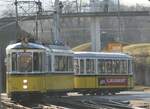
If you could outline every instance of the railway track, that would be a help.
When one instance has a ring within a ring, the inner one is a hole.
[[[52,99],[48,98],[44,100],[49,101],[50,104],[58,105],[60,106],[69,108],[74,109],[133,109],[132,107],[128,106],[129,105],[121,102],[115,101],[114,101],[107,99],[101,99],[97,100],[92,97],[91,98],[84,96],[86,97],[83,96],[79,97],[68,97],[56,98]]]
[[[24,103],[26,104],[18,103],[14,102],[7,98],[6,99],[2,99],[2,101],[1,103],[3,108],[1,109],[134,109],[130,107],[129,108],[128,104],[125,104],[117,101],[113,101],[109,99],[94,99],[94,97],[81,96],[77,97],[71,97],[67,96],[63,97],[56,97],[46,96],[42,102],[37,103],[28,103],[30,104]]]

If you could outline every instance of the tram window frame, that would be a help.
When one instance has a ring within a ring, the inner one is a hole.
[[[68,71],[73,71],[74,70],[73,67],[73,57],[72,56],[68,56]]]
[[[127,67],[128,61],[126,60],[124,60],[123,64],[124,68],[123,66],[124,70],[123,68],[123,74],[127,74],[128,70],[127,72],[128,67],[128,65]]]
[[[106,72],[106,74],[112,74],[112,63],[111,59],[108,59],[104,62],[106,62],[106,68],[105,66]]]
[[[43,63],[43,53],[41,52],[33,52],[33,71],[38,72],[42,71]],[[35,56],[35,54],[36,54],[36,55]],[[36,63],[35,64],[35,62],[36,62]]]
[[[27,63],[28,69],[29,70],[24,71],[23,70],[21,67],[23,67],[20,65],[23,65],[19,63],[21,62],[22,63],[21,61],[23,60],[21,60],[22,56],[20,58],[18,53],[17,55],[17,62],[18,68],[17,66],[17,71],[21,72],[25,72],[30,73],[28,72],[33,72],[33,56],[32,52],[17,52],[20,53],[30,53],[31,55],[31,56],[27,58],[29,59],[30,58],[28,65]],[[24,56],[23,58],[25,58]],[[26,61],[27,61],[27,60],[26,59]],[[30,62],[31,62],[31,63],[30,64]],[[24,62],[24,64],[25,64],[25,63]],[[29,67],[29,65],[30,65],[30,66]],[[25,66],[24,65],[24,67],[25,67]],[[21,68],[21,69],[20,70],[20,68]],[[29,68],[30,68],[31,69],[29,69]]]
[[[128,74],[132,74],[132,61],[130,60],[128,60]]]
[[[120,74],[120,60],[116,60],[116,69],[115,70],[116,74]]]
[[[84,59],[80,59],[80,66],[79,64],[80,68],[80,74],[84,74],[85,72],[85,60]]]
[[[50,55],[48,55],[48,71],[51,71],[52,69],[52,56]]]
[[[116,74],[116,69],[115,71],[116,66],[116,62],[113,58],[112,63],[112,74]]]
[[[56,55],[54,56],[55,60],[54,62],[55,68],[54,67],[55,71],[63,71],[67,72],[71,70],[72,72],[73,70],[73,65],[73,61],[71,61],[69,61],[74,59],[70,56],[67,56],[63,55],[65,56],[60,55]],[[72,63],[72,65],[71,63],[72,69],[68,68],[70,67],[70,62]]]
[[[11,68],[12,72],[16,72],[17,70],[17,65],[18,67],[17,60],[17,53],[16,52],[12,52],[11,57],[11,65],[12,63]],[[13,56],[14,54],[15,56],[16,57]]]
[[[98,59],[97,62],[98,67],[97,68],[98,74],[105,74],[105,60],[103,59]],[[102,64],[101,65],[101,66],[98,65]]]
[[[79,74],[80,73],[79,70],[79,63],[78,59],[74,59],[74,70],[75,74]]]
[[[86,59],[86,73],[89,74],[95,74],[96,73],[95,66],[95,61],[97,60],[93,59]]]

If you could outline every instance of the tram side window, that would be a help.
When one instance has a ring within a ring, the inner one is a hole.
[[[75,59],[74,62],[74,68],[75,74],[79,74],[79,63],[78,59]]]
[[[131,74],[132,73],[131,69],[132,71],[131,66],[131,60],[128,60],[128,73]]]
[[[116,72],[117,66],[116,65],[116,61],[114,60],[112,60],[112,73],[115,74]]]
[[[48,59],[48,71],[51,71],[51,56],[49,54]]]
[[[55,71],[62,71],[63,65],[63,57],[61,56],[55,56]]]
[[[111,74],[112,70],[112,61],[110,60],[106,60],[105,63],[106,66],[105,69],[106,72],[104,73]]]
[[[120,73],[127,74],[127,62],[128,61],[124,60],[122,62],[123,66],[122,64],[123,67],[122,68],[123,71]]]
[[[68,71],[73,71],[73,58],[74,57],[70,56],[68,58]]]
[[[17,54],[16,53],[12,53],[12,71],[17,71]]]
[[[105,62],[104,64],[105,61],[101,59],[98,59],[98,73],[100,74],[104,74],[105,72]]]
[[[34,54],[33,52],[33,70],[36,71],[42,71],[42,53],[39,53],[35,52]]]
[[[55,71],[71,71],[69,70],[73,71],[73,64],[72,57],[66,56],[55,56]]]
[[[86,59],[86,72],[89,73],[95,73],[95,72],[94,65],[95,67],[94,63],[94,59]]]
[[[117,74],[120,74],[120,61],[118,60],[114,61],[116,62],[115,71]]]
[[[80,74],[84,74],[84,70],[85,66],[84,61],[82,58],[80,61]]]

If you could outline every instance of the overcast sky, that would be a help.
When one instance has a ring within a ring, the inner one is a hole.
[[[137,3],[140,4],[148,6],[150,6],[150,2],[147,0],[120,0],[121,3],[128,5],[136,5]]]
[[[139,4],[147,6],[150,6],[150,2],[147,0],[120,0],[120,4],[131,5],[129,6]],[[9,7],[13,7],[13,1],[16,1],[14,0],[0,0],[0,16],[1,14],[1,13]],[[55,1],[53,0],[40,0],[43,2],[44,6],[44,7],[48,7],[48,6],[50,3],[50,1]],[[90,1],[88,0],[81,0],[84,1]],[[119,0],[114,0],[116,2]],[[59,0],[62,1],[66,1],[64,0]],[[69,0],[72,1],[74,0]],[[1,15],[0,17],[2,17]]]

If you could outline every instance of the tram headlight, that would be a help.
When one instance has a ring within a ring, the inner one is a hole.
[[[29,87],[27,85],[23,85],[23,89],[27,89]]]
[[[23,83],[27,83],[29,81],[25,79],[24,81],[23,79]]]

